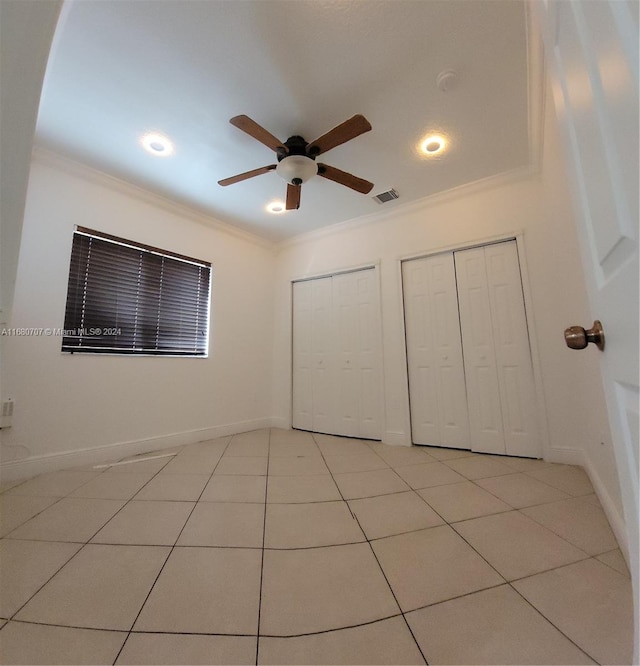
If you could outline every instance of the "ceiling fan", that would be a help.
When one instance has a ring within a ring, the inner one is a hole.
[[[234,116],[229,122],[276,152],[278,163],[265,166],[218,181],[219,185],[226,186],[275,170],[287,183],[286,209],[291,210],[300,208],[301,185],[316,174],[364,194],[369,193],[373,187],[373,183],[336,168],[315,161],[317,156],[358,136],[372,129],[370,124],[363,116],[358,114],[337,126],[314,141],[307,143],[303,137],[295,135],[282,142],[246,115]]]

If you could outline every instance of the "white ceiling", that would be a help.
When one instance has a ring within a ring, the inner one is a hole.
[[[516,0],[71,0],[63,8],[44,85],[37,130],[38,144],[273,241],[329,225],[375,213],[530,164],[526,5]],[[230,117],[244,113],[282,140],[296,133],[310,141],[357,113],[365,115],[374,129],[322,155],[322,161],[375,183],[371,195],[363,195],[318,176],[303,185],[300,209],[276,216],[264,211],[265,204],[284,197],[287,185],[274,171],[224,188],[216,183],[220,179],[276,162],[274,152],[228,123]],[[176,145],[175,155],[159,159],[144,152],[137,140],[150,129],[164,132]],[[448,136],[450,148],[441,158],[422,158],[416,149],[420,139],[434,129]],[[447,68],[457,71],[456,85],[444,93],[435,85],[438,74]],[[371,196],[394,187],[401,199],[381,206]]]

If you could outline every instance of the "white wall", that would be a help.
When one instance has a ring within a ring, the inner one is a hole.
[[[393,209],[381,219],[366,224],[338,225],[330,231],[312,234],[281,246],[276,273],[274,356],[274,414],[284,426],[290,423],[291,314],[290,281],[299,277],[327,274],[335,270],[375,263],[380,265],[384,360],[385,442],[401,444],[411,443],[401,292],[400,259],[522,233],[525,255],[521,260],[529,288],[529,318],[546,417],[545,459],[585,465],[621,540],[624,536],[619,491],[595,347],[578,353],[565,347],[563,330],[572,324],[591,325],[573,217],[552,103],[549,99],[545,123],[545,139],[541,173],[490,188],[478,187],[426,201],[421,206]]]
[[[70,253],[74,225],[81,225],[211,262],[213,268],[210,349],[208,358],[123,357],[60,353],[60,336],[6,337],[6,395],[15,401],[13,427],[2,431],[3,463],[20,458],[29,460],[4,466],[2,477],[19,476],[87,460],[121,456],[128,452],[166,446],[269,425],[270,409],[274,253],[269,245],[205,225],[206,221],[148,195],[139,198],[135,189],[82,168],[48,158],[33,164],[28,192],[11,327],[63,328]],[[65,452],[76,452],[89,448],[93,450],[85,455],[60,456]]]

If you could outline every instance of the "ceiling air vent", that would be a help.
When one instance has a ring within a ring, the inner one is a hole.
[[[399,198],[399,193],[393,188],[389,190],[378,194],[372,197],[377,203],[382,204]]]

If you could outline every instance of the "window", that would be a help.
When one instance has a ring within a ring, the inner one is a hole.
[[[62,352],[183,356],[207,356],[208,342],[209,302],[211,264],[147,246],[77,226],[73,239],[62,347]]]

